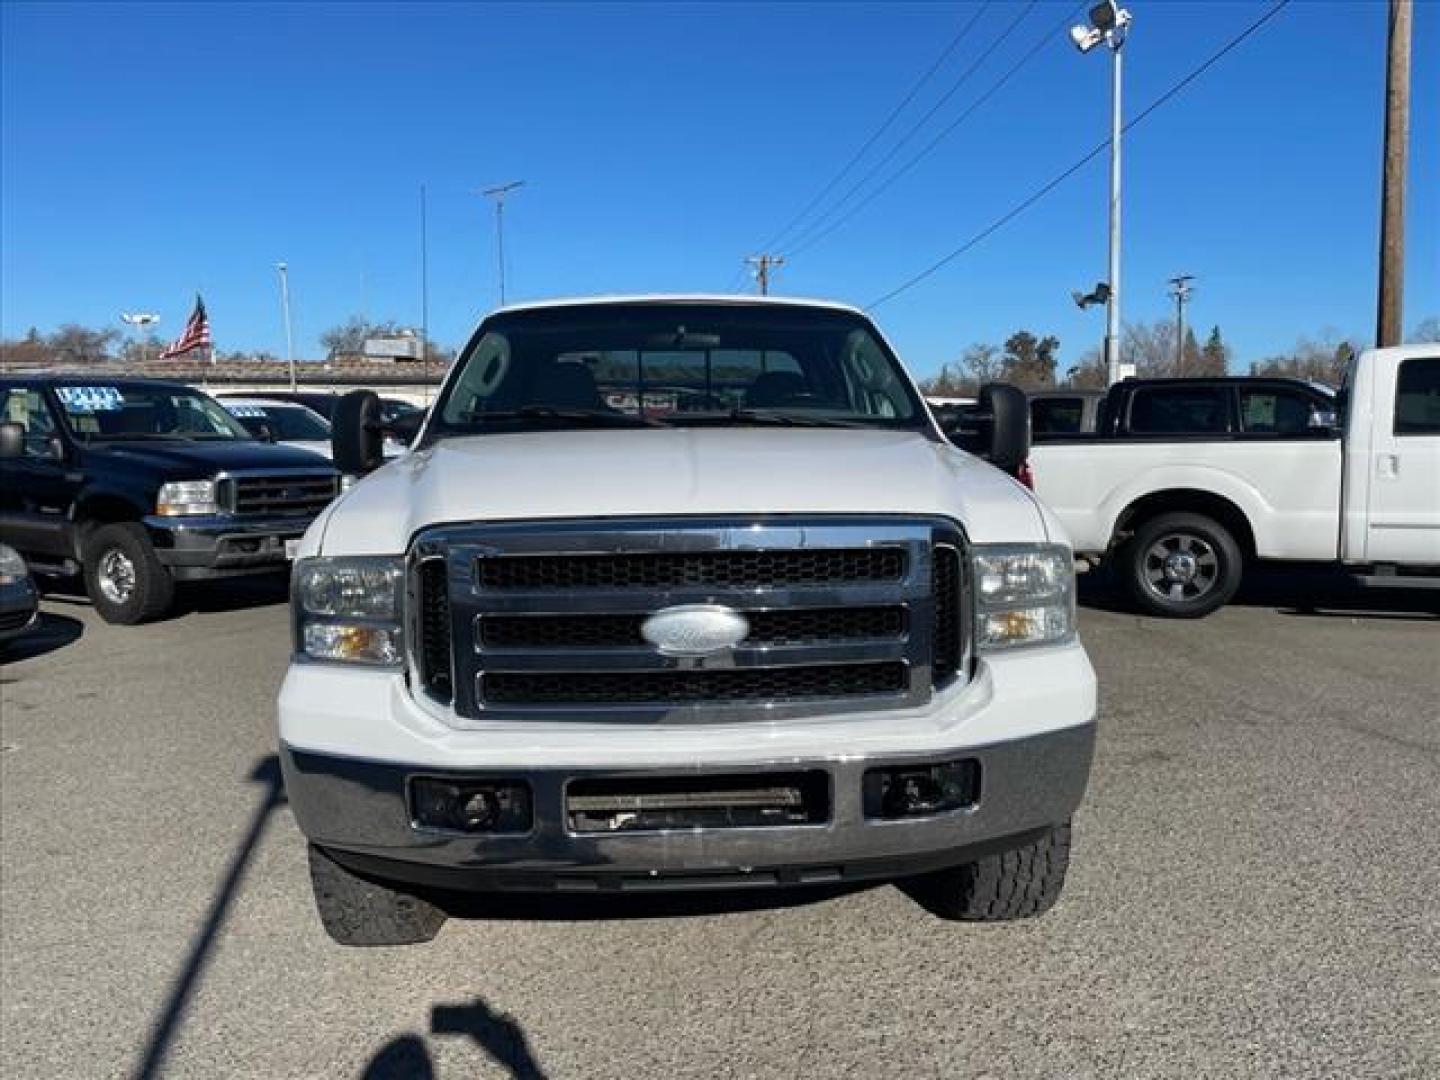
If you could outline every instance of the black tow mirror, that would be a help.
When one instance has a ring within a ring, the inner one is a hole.
[[[0,426],[0,459],[14,459],[24,456],[25,430],[22,425],[12,422],[2,422]]]
[[[975,406],[959,413],[952,422],[945,426],[944,433],[957,446],[988,461],[1011,476],[1018,476],[1029,457],[1031,437],[1028,401],[1023,391],[1006,383],[992,383],[981,386]]]
[[[343,395],[336,405],[332,421],[332,446],[333,464],[342,474],[361,476],[373,471],[383,463],[383,427],[378,396],[373,391],[357,390]]]

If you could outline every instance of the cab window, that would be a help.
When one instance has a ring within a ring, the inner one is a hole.
[[[1230,388],[1223,386],[1191,386],[1187,387],[1147,387],[1135,389],[1131,403],[1129,428],[1132,432],[1144,434],[1227,434],[1230,430]]]
[[[1393,433],[1398,436],[1440,435],[1440,357],[1419,357],[1402,361],[1398,371]]]
[[[1240,393],[1240,409],[1242,428],[1246,433],[1285,435],[1302,434],[1334,424],[1334,409],[1324,410],[1310,397],[1300,392],[1279,388],[1243,389]]]
[[[56,423],[42,395],[37,389],[13,388],[4,391],[4,404],[0,411],[0,421],[19,424],[24,430],[24,453],[26,457],[40,459],[51,458],[51,440],[57,433]]]

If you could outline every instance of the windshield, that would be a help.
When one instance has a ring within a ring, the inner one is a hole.
[[[259,404],[226,402],[225,408],[253,437],[262,438],[267,427],[272,438],[282,441],[328,441],[330,437],[330,425],[325,419],[304,406],[297,405]]]
[[[155,385],[73,384],[54,388],[68,427],[77,438],[87,441],[146,439],[186,439],[229,440],[250,439],[251,435],[216,402],[204,394],[177,386]]]
[[[435,431],[446,432],[504,431],[524,427],[775,424],[925,428],[924,411],[897,362],[863,317],[847,311],[787,306],[651,303],[560,307],[508,313],[488,320],[463,354],[439,404]]]

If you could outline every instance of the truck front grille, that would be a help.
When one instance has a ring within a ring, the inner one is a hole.
[[[412,662],[420,689],[464,718],[679,722],[746,720],[918,706],[966,670],[963,538],[951,524],[926,519],[778,517],[735,520],[656,519],[435,527],[419,536],[412,557]],[[644,639],[642,627],[657,611],[692,605],[718,605],[743,615],[749,631],[732,647],[701,655],[670,655]]]
[[[776,702],[900,693],[906,688],[906,665],[900,662],[696,671],[539,673],[533,672],[495,672],[481,676],[482,699],[488,704],[551,705],[644,705],[658,702],[679,704],[772,701]]]
[[[579,614],[573,615],[505,615],[481,617],[480,635],[482,646],[487,649],[589,649],[645,646],[641,628],[648,615]],[[799,609],[746,612],[750,630],[745,642],[754,645],[785,645],[858,640],[898,640],[906,633],[906,609],[901,606],[876,606],[872,607]]]
[[[222,500],[227,509],[238,515],[312,516],[318,513],[338,494],[338,474],[332,471],[307,473],[264,475],[239,475],[221,480]]]
[[[892,548],[870,549],[837,550],[680,552],[554,556],[514,556],[482,560],[479,575],[481,588],[500,590],[528,589],[540,590],[641,588],[652,589],[703,586],[752,589],[827,583],[899,581],[905,573],[906,552]]]

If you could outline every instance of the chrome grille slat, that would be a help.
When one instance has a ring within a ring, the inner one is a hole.
[[[339,493],[338,473],[315,470],[257,474],[241,472],[223,475],[219,481],[224,505],[234,514],[276,514],[313,515],[325,507]]]

